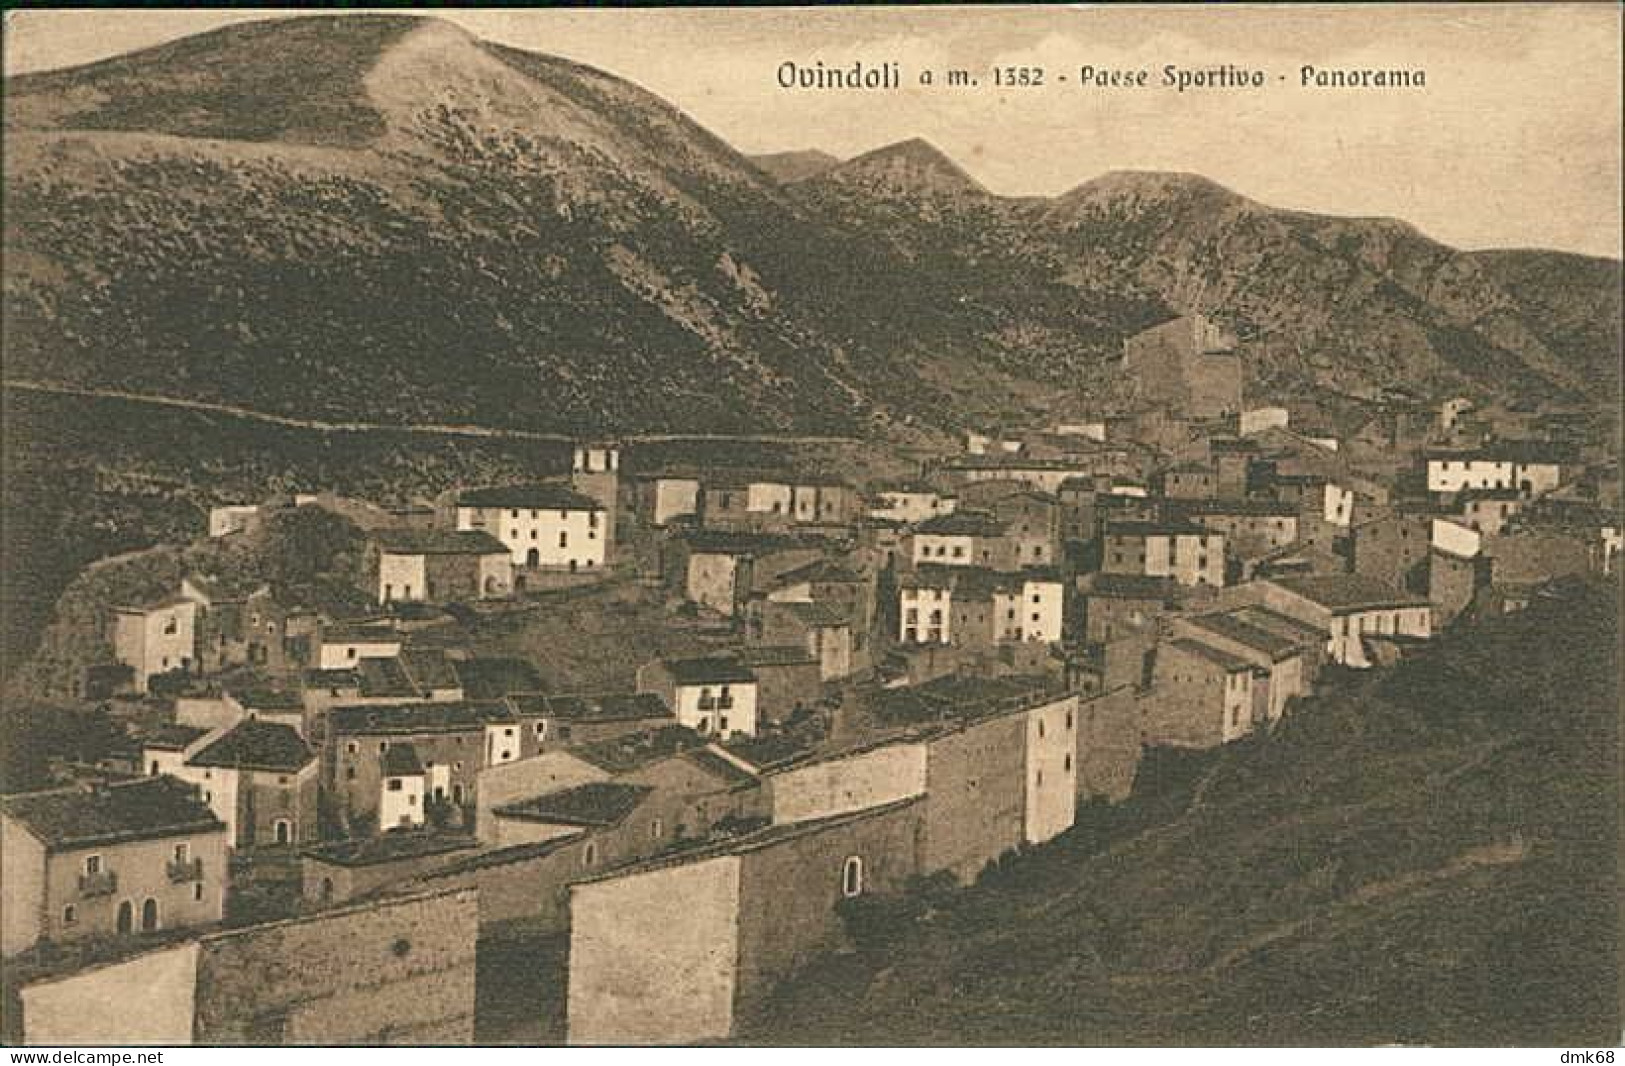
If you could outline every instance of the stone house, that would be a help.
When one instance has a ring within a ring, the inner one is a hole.
[[[436,529],[399,529],[379,531],[372,537],[377,556],[377,602],[381,604],[419,602],[448,604],[511,596],[514,586],[511,548],[484,531],[456,531]]]
[[[0,842],[5,858],[2,953],[9,957],[43,940],[62,943],[91,938],[123,936],[217,923],[223,916],[228,877],[226,828],[190,786],[170,776],[159,776],[101,785],[88,785],[0,797]]]

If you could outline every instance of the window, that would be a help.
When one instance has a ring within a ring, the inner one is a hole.
[[[154,776],[158,775],[160,771],[158,761],[153,761],[150,765],[150,775]]]
[[[63,925],[68,926],[74,925],[77,920],[76,907],[73,905],[68,905],[64,907],[62,914],[62,921]]]
[[[650,830],[650,838],[658,841],[664,834],[663,820],[659,818],[655,818],[651,823]]]
[[[505,728],[502,734],[506,737],[512,737],[514,734],[514,730],[511,728]]]
[[[1065,728],[1068,730],[1072,730],[1074,726],[1074,715],[1072,711],[1068,710],[1065,716]]]
[[[559,548],[565,548],[568,546],[568,531],[561,531],[559,534]]]
[[[1063,763],[1063,767],[1066,772],[1070,772],[1072,769],[1072,755],[1069,753],[1064,756]]]
[[[178,627],[178,621],[175,616],[170,616],[166,621],[163,629],[164,635],[173,635],[177,633]]]
[[[719,717],[718,728],[720,733],[725,734],[729,731],[729,722],[726,716]]]
[[[347,658],[352,659],[357,658],[357,649],[352,646],[347,649]]]
[[[1040,739],[1044,738],[1046,734],[1045,725],[1044,721],[1040,718],[1037,722],[1037,734]]]
[[[201,882],[195,882],[193,888],[193,897],[194,901],[203,901],[204,887]]]
[[[535,723],[534,728],[535,736],[539,739],[545,738],[546,734],[546,724],[545,720],[540,720]]]
[[[85,874],[89,875],[94,875],[99,874],[102,870],[102,857],[99,854],[87,856],[84,861]]]
[[[381,754],[387,752],[389,744],[386,740],[378,743],[378,752]]]
[[[845,898],[853,898],[859,896],[863,891],[863,863],[861,858],[857,856],[850,856],[844,861],[842,871],[842,893]]]
[[[351,766],[346,768],[346,780],[355,780],[357,775],[356,767]]]
[[[389,778],[387,782],[387,791],[396,792],[402,791],[403,785],[401,778]]]
[[[597,858],[597,850],[595,842],[588,842],[584,848],[583,857],[583,865],[589,867],[595,865]]]
[[[189,859],[189,843],[182,843],[174,844],[173,851],[173,859],[175,863],[180,864],[186,863]]]
[[[407,796],[407,802],[408,806],[416,806],[418,796],[414,793]]]

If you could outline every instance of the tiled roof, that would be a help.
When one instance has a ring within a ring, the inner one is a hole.
[[[1404,592],[1382,581],[1361,574],[1331,574],[1273,578],[1269,579],[1279,586],[1335,612],[1390,607],[1427,606],[1429,602],[1426,598]]]
[[[1248,670],[1252,667],[1246,660],[1200,641],[1186,638],[1174,640],[1166,644],[1168,648],[1180,651],[1216,664],[1230,673]]]
[[[301,854],[317,861],[345,867],[378,865],[390,862],[424,858],[477,848],[479,842],[470,836],[434,831],[396,829],[372,836],[337,841],[306,849]]]
[[[309,763],[313,756],[310,749],[295,729],[288,725],[255,719],[245,719],[192,755],[186,765],[295,773]]]
[[[948,514],[932,517],[914,526],[916,533],[928,535],[989,537],[1001,536],[1007,527],[1006,523],[987,513],[961,510]]]
[[[459,507],[501,508],[558,511],[603,511],[604,507],[595,500],[564,484],[552,483],[488,487],[465,491],[457,499]]]
[[[1162,522],[1124,521],[1112,521],[1107,524],[1105,532],[1107,536],[1155,536],[1178,535],[1205,536],[1217,534],[1191,523],[1174,521]]]
[[[453,665],[466,698],[476,700],[496,700],[516,692],[535,692],[543,687],[542,679],[533,663],[521,657],[480,657],[464,660],[454,660]]]
[[[630,721],[673,718],[672,713],[657,696],[651,693],[615,693],[546,695],[539,693],[518,693],[508,696],[508,701],[518,714],[525,716],[551,717],[576,722],[599,722]]]
[[[150,603],[135,605],[120,605],[113,608],[115,612],[126,614],[148,614],[163,610],[185,607],[197,607],[196,601],[176,594],[166,596]]]
[[[386,699],[406,699],[420,696],[420,691],[410,680],[399,658],[389,657],[362,657],[357,662],[356,669],[361,681],[361,694],[369,698]]]
[[[213,603],[233,602],[245,600],[257,593],[269,591],[269,583],[262,578],[237,576],[225,577],[192,573],[185,579]]]
[[[813,749],[807,740],[789,733],[779,733],[726,741],[720,745],[730,754],[761,770],[801,758]]]
[[[461,688],[462,684],[456,665],[440,648],[403,648],[399,658],[399,663],[412,683],[420,692]]]
[[[703,684],[741,683],[755,682],[755,676],[738,658],[730,656],[709,656],[662,661],[664,666],[678,684],[684,685]]]
[[[369,643],[399,643],[403,638],[398,631],[387,625],[363,623],[359,624],[325,627],[321,634],[322,644]]]
[[[152,749],[180,751],[207,734],[209,730],[177,723],[164,723],[147,732],[141,742],[143,747]]]
[[[776,604],[793,615],[804,625],[811,628],[849,626],[851,621],[846,612],[835,606],[826,602],[818,602]]]
[[[382,774],[387,777],[419,776],[425,771],[414,746],[409,743],[392,744],[384,751],[381,762]]]
[[[729,786],[744,784],[756,781],[755,776],[724,755],[708,747],[692,750],[685,753],[683,757]]]
[[[572,753],[586,762],[613,773],[625,773],[694,748],[703,747],[707,740],[698,733],[682,725],[670,725],[580,746],[572,749]]]
[[[1327,631],[1262,605],[1238,607],[1232,613],[1249,624],[1306,645],[1323,644],[1328,635]]]
[[[779,575],[771,584],[775,588],[785,587],[805,582],[818,583],[839,583],[843,584],[864,583],[865,579],[854,570],[827,559],[821,559]]]
[[[610,827],[620,824],[653,789],[646,786],[610,781],[588,783],[494,808],[493,813],[499,816],[518,820],[587,827]]]
[[[491,534],[481,531],[458,531],[442,529],[381,529],[372,536],[382,551],[392,554],[421,555],[482,555],[507,554],[508,549]]]
[[[167,774],[97,787],[77,787],[0,797],[0,810],[23,825],[52,852],[104,844],[217,831],[225,828],[191,786]]]
[[[1243,645],[1276,660],[1289,656],[1301,647],[1301,643],[1251,623],[1235,612],[1220,612],[1188,618],[1189,623],[1197,628]]]
[[[740,662],[749,668],[816,664],[819,660],[803,645],[760,645],[746,648],[739,653]]]
[[[333,707],[329,714],[329,727],[333,734],[367,735],[384,734],[458,732],[481,730],[488,724],[511,723],[517,721],[512,711],[500,701],[464,701],[450,702],[425,702],[377,705],[354,705]]]

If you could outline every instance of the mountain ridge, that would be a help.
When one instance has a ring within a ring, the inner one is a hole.
[[[1618,350],[1607,284],[1618,263],[1563,268],[1585,283],[1570,293],[1547,284],[1529,258],[1477,257],[1430,242],[1402,223],[1337,219],[1267,208],[1198,175],[1112,170],[1053,198],[995,196],[931,143],[915,137],[842,161],[789,153],[809,173],[788,182],[647,91],[598,68],[479,40],[451,23],[413,15],[317,16],[241,24],[93,64],[7,79],[6,337],[11,376],[185,397],[334,419],[464,422],[538,430],[886,432],[924,418],[948,429],[995,413],[1035,418],[1041,392],[1059,388],[1080,403],[1107,403],[1122,337],[1172,314],[1203,310],[1247,337],[1250,383],[1285,400],[1367,392],[1394,374],[1414,374],[1423,391],[1573,391],[1607,368],[1598,353]]]

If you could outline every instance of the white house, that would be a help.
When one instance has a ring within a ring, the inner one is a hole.
[[[391,744],[381,757],[382,761],[378,823],[380,830],[421,827],[425,820],[426,773],[411,743]]]
[[[957,505],[957,497],[941,493],[927,486],[900,485],[882,488],[875,492],[868,512],[871,517],[909,524],[919,523],[938,516],[953,513]]]
[[[755,673],[736,659],[717,656],[655,661],[638,669],[637,691],[657,694],[681,724],[706,735],[724,737],[737,734],[752,735],[757,731],[758,683]]]
[[[111,634],[115,659],[133,669],[136,691],[145,692],[152,676],[176,670],[191,671],[195,663],[199,605],[191,599],[175,596],[145,606],[115,607]]]
[[[354,669],[364,658],[394,659],[400,655],[403,642],[399,633],[385,626],[371,625],[335,626],[322,632],[318,656],[317,667],[322,670]]]
[[[566,485],[545,483],[480,489],[462,493],[457,502],[457,530],[488,532],[509,549],[514,566],[571,571],[603,567],[610,537],[605,508],[597,501]]]
[[[1261,579],[1235,588],[1232,603],[1258,603],[1327,632],[1327,661],[1358,668],[1370,666],[1362,638],[1367,634],[1391,637],[1429,638],[1432,634],[1432,606],[1428,598],[1406,593],[1380,580],[1356,573]]]

